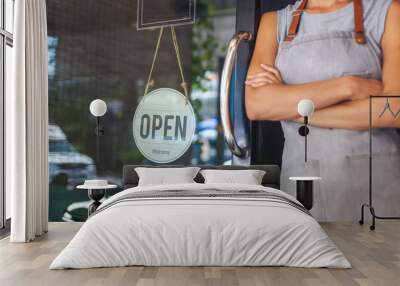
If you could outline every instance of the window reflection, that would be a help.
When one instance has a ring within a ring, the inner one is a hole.
[[[47,2],[48,15],[49,83],[49,114],[50,118],[49,137],[50,191],[50,221],[59,221],[82,220],[86,219],[87,194],[83,191],[77,191],[73,188],[85,179],[97,176],[116,184],[120,183],[121,172],[123,164],[140,164],[147,163],[135,145],[132,133],[132,119],[138,103],[142,97],[158,34],[157,30],[151,31],[136,31],[136,1],[93,1],[69,1],[53,0]],[[235,22],[235,1],[227,0],[215,1],[197,0],[196,24],[189,26],[180,26],[176,28],[184,67],[184,75],[191,88],[191,101],[197,117],[196,133],[191,148],[178,160],[171,164],[221,164],[230,158],[225,146],[218,117],[218,103],[219,73],[223,61],[226,44],[234,32]],[[164,37],[161,43],[158,62],[154,72],[155,85],[151,88],[166,87],[180,89],[180,76],[174,53],[173,44],[170,37]],[[105,134],[100,141],[101,159],[96,163],[96,150],[95,121],[89,112],[89,103],[97,97],[107,102],[108,110],[102,120],[105,128]]]

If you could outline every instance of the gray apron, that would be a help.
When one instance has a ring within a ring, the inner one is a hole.
[[[282,190],[295,195],[295,183],[288,180],[290,176],[321,176],[323,181],[315,182],[314,197],[314,206],[311,212],[315,218],[321,221],[352,221],[359,220],[361,204],[368,201],[369,131],[359,131],[344,129],[320,128],[311,126],[308,141],[308,162],[304,163],[304,138],[297,133],[301,124],[289,121],[282,121],[282,125],[285,141],[283,156],[281,183]],[[382,75],[381,62],[374,50],[367,32],[367,43],[362,45],[355,43],[354,38],[354,33],[349,31],[329,31],[322,33],[299,33],[293,41],[288,43],[281,41],[275,64],[281,73],[285,84],[299,84],[351,75],[380,80]],[[400,138],[395,129],[375,129],[373,133],[373,189],[374,203],[378,215],[400,215]]]

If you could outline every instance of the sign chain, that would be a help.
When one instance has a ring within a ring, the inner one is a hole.
[[[183,66],[181,58],[181,55],[175,29],[172,25],[170,29],[175,52],[178,64],[180,74],[181,78],[182,81],[181,86],[184,92],[185,97],[187,103],[188,97],[188,87],[184,77]],[[152,62],[147,82],[145,88],[144,96],[148,93],[150,86],[154,86],[154,80],[153,82],[152,76],[157,58],[161,41],[163,35],[164,29],[164,27],[161,27],[159,33],[156,46],[154,53]]]
[[[152,75],[157,57],[161,41],[164,29],[164,27],[161,27],[160,29],[158,38],[155,51],[154,52],[152,63],[149,74],[148,79],[146,85],[144,94],[146,95],[148,92],[150,84],[153,85],[154,83],[152,79]]]
[[[175,29],[176,28],[172,26],[171,29],[171,33],[175,50],[178,64],[181,77],[182,81],[181,86],[183,88],[185,97],[186,97],[186,100],[188,100],[188,91],[187,84],[184,77],[183,66],[181,60],[181,55],[177,39]]]

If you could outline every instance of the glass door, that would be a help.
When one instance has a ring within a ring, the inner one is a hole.
[[[50,189],[49,221],[73,221],[86,219],[88,199],[87,193],[75,189],[76,185],[82,184],[84,180],[96,177],[105,179],[112,183],[120,184],[123,164],[155,164],[144,157],[135,143],[132,130],[132,122],[136,108],[143,96],[159,33],[159,28],[138,30],[138,3],[145,6],[152,2],[157,4],[155,8],[162,11],[145,15],[139,22],[141,27],[150,22],[158,22],[159,18],[177,14],[176,1],[120,1],[117,5],[114,0],[97,1],[93,10],[93,1],[47,1],[49,73],[49,178]],[[231,159],[231,154],[224,142],[219,113],[219,90],[220,74],[225,56],[227,43],[235,32],[236,12],[236,0],[187,0],[196,4],[194,24],[175,26],[182,59],[184,77],[189,87],[190,100],[196,116],[196,131],[190,147],[182,157],[169,164],[223,164]],[[180,90],[181,78],[169,29],[165,29],[154,70],[153,84],[149,90],[164,87]],[[89,103],[98,97],[107,103],[108,109],[102,120],[105,133],[100,140],[100,160],[96,160],[96,121],[89,111]]]
[[[147,30],[137,29],[138,4],[146,5],[152,1],[130,1],[117,5],[111,0],[97,3],[94,10],[89,1],[75,1],[73,6],[67,1],[47,1],[48,31],[49,79],[49,147],[50,221],[85,220],[89,201],[86,193],[75,189],[83,181],[94,177],[107,179],[111,183],[120,184],[121,173],[123,164],[153,164],[141,154],[134,141],[132,131],[132,120],[136,109],[143,96],[157,41],[159,29]],[[185,78],[189,85],[190,98],[197,120],[195,135],[190,147],[182,157],[169,164],[249,164],[277,162],[279,157],[263,151],[271,144],[281,144],[279,135],[280,125],[276,123],[256,122],[251,124],[247,119],[244,106],[244,81],[252,52],[259,19],[262,12],[286,6],[287,1],[271,0],[197,0],[194,23],[175,27],[180,47]],[[225,112],[228,116],[238,146],[245,151],[245,156],[233,155],[224,138],[222,116],[220,112],[220,84],[229,41],[239,32],[250,32],[253,40],[240,42],[235,55],[229,80],[230,90]],[[180,89],[181,81],[172,41],[167,31],[161,41],[151,89],[162,87]],[[94,132],[96,121],[89,111],[89,103],[96,98],[104,100],[109,108],[103,119],[105,133],[99,144],[101,159],[96,161],[96,137]],[[140,19],[140,27],[159,18],[175,14],[176,5],[168,6],[172,1],[164,1],[157,8],[165,11],[159,15],[155,12]]]

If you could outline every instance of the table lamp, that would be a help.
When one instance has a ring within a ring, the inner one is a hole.
[[[99,150],[99,137],[104,135],[104,128],[102,125],[100,120],[102,116],[106,113],[107,109],[107,105],[106,104],[103,100],[99,99],[95,99],[90,103],[90,107],[89,108],[92,115],[96,117],[96,126],[95,133],[97,137],[96,138],[96,158],[97,164],[99,163],[99,159],[100,155]]]
[[[308,99],[302,99],[298,104],[298,114],[304,118],[304,125],[299,128],[299,133],[300,135],[305,137],[305,162],[307,162],[307,135],[309,134],[308,123],[308,118],[314,111],[314,106],[313,101],[312,101]]]
[[[99,99],[96,99],[92,101],[89,108],[92,115],[96,117],[96,126],[95,133],[97,136],[101,136],[104,135],[104,129],[100,122],[100,118],[105,114],[107,110],[107,106],[105,102],[103,100]]]

